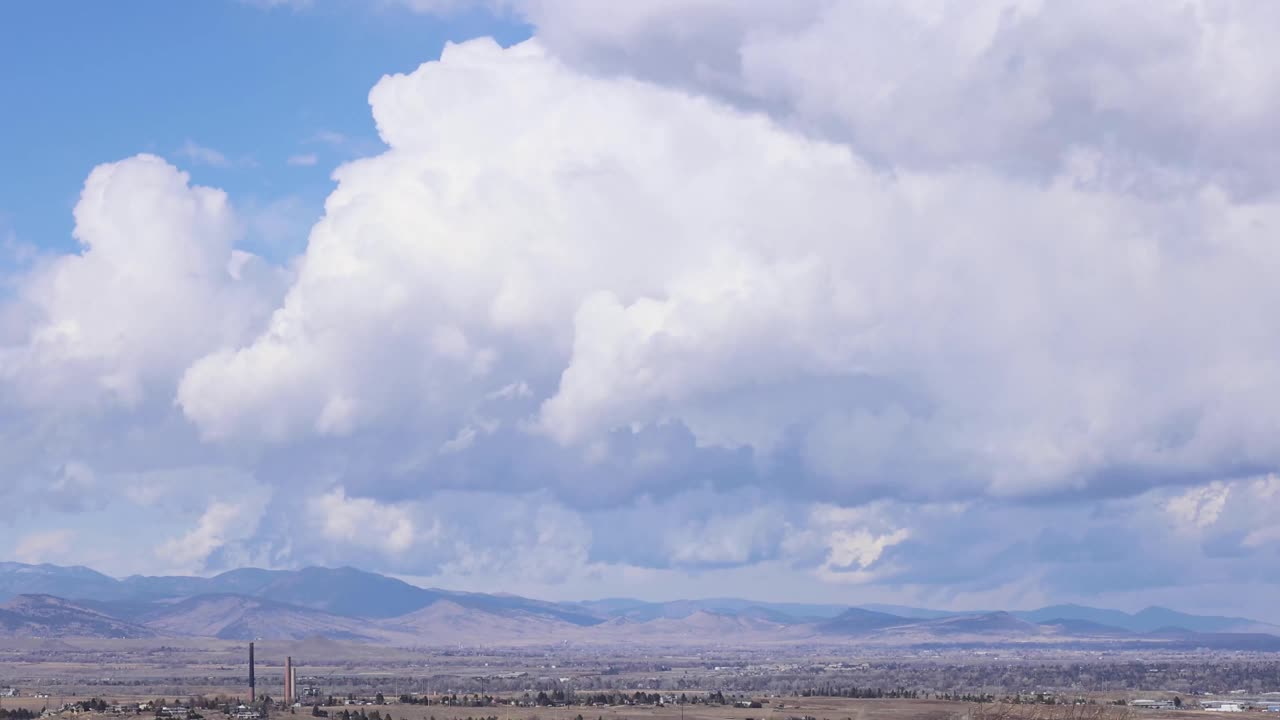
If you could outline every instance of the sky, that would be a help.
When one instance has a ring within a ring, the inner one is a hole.
[[[1280,194],[1280,56],[1271,37],[1280,5],[1251,0],[1041,2],[1034,0],[661,0],[607,5],[589,0],[276,0],[91,4],[57,1],[0,5],[0,485],[6,496],[0,558],[90,566],[111,574],[211,574],[235,567],[356,566],[432,586],[560,599],[716,597],[991,610],[1073,602],[1135,610],[1152,604],[1280,621],[1273,599],[1280,590],[1280,335]]]

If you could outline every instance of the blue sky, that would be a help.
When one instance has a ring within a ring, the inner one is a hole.
[[[339,1],[300,8],[289,5],[266,8],[251,3],[144,0],[117,5],[54,0],[34,3],[7,3],[0,11],[0,92],[5,110],[0,133],[0,220],[24,243],[59,251],[74,249],[72,213],[88,167],[146,151],[182,162],[196,182],[225,188],[246,208],[277,208],[281,220],[292,220],[290,238],[250,238],[250,243],[275,256],[300,251],[308,227],[332,186],[328,175],[337,164],[381,147],[365,101],[370,88],[385,74],[410,71],[437,56],[446,42],[491,35],[507,45],[529,37],[530,29],[516,17],[464,10],[443,17],[414,13],[392,5]],[[315,165],[289,164],[311,156]]]
[[[0,491],[28,512],[0,517],[0,558],[90,565],[110,573],[213,573],[237,566],[356,565],[438,586],[559,598],[741,595],[775,600],[1025,608],[1057,602],[1274,614],[1280,574],[1279,325],[1280,148],[1272,138],[1280,104],[1277,4],[1193,1],[1177,12],[1144,0],[789,3],[386,0],[0,4],[0,285]],[[153,518],[148,534],[120,532],[120,516]]]

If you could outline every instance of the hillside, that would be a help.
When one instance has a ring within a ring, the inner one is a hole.
[[[1200,633],[1262,633],[1280,635],[1280,626],[1237,617],[1195,615],[1159,607],[1149,607],[1136,613],[1132,613],[1077,605],[1058,605],[1033,610],[1013,613],[1018,617],[1033,622],[1059,621],[1063,620],[1080,621],[1126,630],[1135,633],[1151,633],[1166,628],[1179,628]]]
[[[47,594],[85,602],[95,607],[112,609],[127,614],[145,609],[150,603],[204,595],[240,595],[309,608],[347,617],[384,619],[409,614],[445,598],[464,607],[499,613],[522,612],[555,618],[579,625],[600,623],[600,617],[572,604],[551,603],[516,596],[467,593],[421,588],[390,577],[351,568],[311,568],[283,571],[248,568],[233,570],[211,577],[167,576],[132,576],[118,580],[87,568],[9,563],[0,563],[0,601],[24,594]]]
[[[314,637],[349,640],[371,641],[384,636],[367,621],[344,617],[308,608],[239,595],[217,594],[196,596],[171,604],[160,604],[139,619],[147,627],[161,634],[211,637],[240,640],[296,640]]]
[[[434,645],[445,644],[494,644],[552,640],[576,634],[580,626],[546,615],[512,611],[497,613],[465,606],[451,600],[440,600],[427,607],[404,616],[385,621],[382,626],[388,630],[413,639],[414,644]]]
[[[917,623],[920,621],[891,614],[858,608],[851,608],[840,615],[817,626],[817,631],[824,634],[845,635],[861,635],[874,630]]]
[[[53,638],[76,637],[126,638],[145,638],[157,635],[153,630],[102,613],[61,598],[47,595],[19,595],[0,607],[0,637],[34,637]]]
[[[722,614],[742,614],[747,613],[760,617],[767,617],[782,623],[814,622],[835,617],[850,608],[842,605],[764,602],[734,598],[717,598],[694,600],[680,600],[661,602],[648,602],[623,598],[612,598],[603,600],[575,603],[585,612],[594,616],[610,618],[622,617],[641,622],[662,618],[679,619],[700,611],[704,611]]]
[[[120,587],[120,582],[99,572],[80,566],[66,567],[47,564],[33,565],[14,562],[0,562],[0,602],[7,601],[19,595],[45,594],[61,597],[88,597],[102,600],[123,598],[128,592]]]
[[[749,614],[721,613],[699,610],[680,618],[663,617],[646,621],[638,621],[620,617],[582,632],[578,638],[579,642],[603,644],[686,645],[695,644],[725,645],[788,642],[802,639],[812,633],[807,625],[779,623]]]
[[[1033,623],[1018,618],[1007,612],[992,612],[941,618],[916,623],[916,627],[925,628],[938,635],[990,635],[1015,636],[1038,635],[1044,631],[1041,627]]]

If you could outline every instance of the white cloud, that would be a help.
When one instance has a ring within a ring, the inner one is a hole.
[[[1178,522],[1196,529],[1204,529],[1216,523],[1220,517],[1231,495],[1231,487],[1221,482],[1215,482],[1203,487],[1192,488],[1168,501],[1165,506],[1167,511],[1176,518]]]
[[[746,106],[763,108],[802,131],[839,139],[889,167],[943,167],[981,164],[1017,174],[1056,175],[1076,146],[1102,149],[1116,185],[1159,187],[1163,170],[1198,171],[1247,193],[1276,190],[1279,153],[1269,141],[1269,120],[1280,108],[1280,87],[1272,79],[1280,65],[1267,30],[1280,20],[1280,9],[1268,2],[1196,0],[1172,8],[1139,0],[1048,3],[1035,0],[958,0],[755,3],[711,0],[636,3],[620,9],[586,0],[515,0],[509,4],[535,24],[538,37],[563,59],[594,71],[632,75],[690,89]],[[1146,167],[1138,174],[1127,172],[1133,162]]]
[[[1157,197],[1120,193],[1094,183],[1087,163],[1035,185],[978,168],[884,175],[842,146],[808,140],[762,118],[654,86],[589,76],[568,68],[533,42],[506,50],[478,41],[447,49],[442,61],[381,81],[369,97],[388,152],[344,166],[285,303],[253,344],[209,355],[188,369],[178,396],[185,413],[211,438],[354,436],[408,420],[441,445],[457,434],[456,416],[512,373],[544,388],[535,427],[568,448],[595,448],[612,431],[681,423],[703,447],[750,448],[766,461],[782,444],[801,440],[809,492],[838,502],[894,493],[935,498],[984,492],[997,497],[1091,490],[1122,468],[1137,468],[1134,491],[1167,475],[1213,475],[1228,461],[1274,465],[1275,412],[1257,400],[1280,386],[1264,311],[1280,261],[1266,228],[1280,221],[1280,206],[1234,202],[1212,180]]]
[[[274,304],[279,280],[276,274],[241,254],[236,278],[231,274],[238,224],[223,192],[188,184],[188,176],[154,156],[142,155],[116,163],[101,165],[90,174],[75,210],[76,236],[84,250],[40,264],[18,282],[17,297],[6,309],[21,320],[22,331],[0,350],[0,374],[23,401],[36,406],[90,406],[102,399],[130,407],[144,400],[149,386],[159,386],[167,396],[183,367],[208,351],[241,341]]]
[[[76,537],[75,531],[68,529],[56,529],[31,533],[23,536],[19,541],[13,552],[13,556],[17,561],[27,563],[65,562],[68,553],[72,550]]]
[[[256,527],[258,518],[251,508],[233,503],[216,501],[211,503],[192,529],[180,537],[166,541],[157,548],[156,553],[159,560],[179,572],[200,572],[211,554],[228,543],[232,538],[249,536]]]
[[[830,538],[831,545],[826,560],[818,570],[819,576],[825,579],[846,582],[868,582],[876,576],[869,569],[877,563],[886,548],[897,545],[911,536],[907,529],[900,529],[890,534],[884,535],[874,535],[865,530],[848,531],[842,530],[833,532]]]
[[[1172,518],[1174,530],[1204,544],[1225,543],[1226,547],[1237,549],[1255,562],[1252,554],[1280,540],[1280,523],[1272,510],[1275,499],[1280,493],[1280,476],[1273,474],[1234,483],[1216,482],[1188,489],[1171,497],[1164,505],[1165,512]]]
[[[314,153],[305,153],[290,156],[287,160],[287,164],[293,166],[308,167],[315,166],[318,162],[318,156]]]
[[[1175,14],[1148,3],[649,2],[618,6],[565,0],[520,3],[541,37],[505,50],[486,40],[448,48],[442,60],[381,81],[369,96],[384,148],[340,168],[319,222],[288,201],[234,214],[226,197],[149,155],[94,169],[75,213],[82,253],[34,260],[0,316],[0,425],[6,476],[45,490],[55,512],[97,512],[113,487],[160,512],[210,495],[209,475],[141,482],[136,473],[213,466],[289,488],[305,512],[261,526],[232,519],[244,498],[227,499],[165,545],[177,568],[206,569],[243,556],[290,564],[351,562],[478,583],[587,583],[592,577],[671,580],[693,568],[782,569],[809,589],[853,583],[976,602],[1206,583],[1273,582],[1275,478],[1235,479],[1276,468],[1280,339],[1268,310],[1280,302],[1276,157],[1269,119],[1279,110],[1267,7],[1193,2]],[[236,249],[239,237],[298,239],[310,225],[308,247],[284,272]],[[190,142],[193,162],[232,164],[224,155]],[[321,132],[307,141],[358,151],[350,137]],[[1062,497],[1050,510],[1022,499]]]
[[[382,504],[368,498],[348,497],[343,488],[338,487],[325,494],[307,501],[308,512],[321,529],[323,537],[330,541],[348,543],[354,546],[371,547],[391,553],[401,553],[407,550],[414,544],[416,531],[410,516],[404,509]]]

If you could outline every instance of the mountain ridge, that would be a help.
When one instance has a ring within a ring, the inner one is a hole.
[[[201,636],[231,639],[314,637],[375,642],[462,642],[482,636],[531,642],[550,637],[593,642],[632,633],[639,636],[685,640],[713,637],[757,641],[808,638],[815,642],[842,642],[857,638],[882,643],[959,642],[958,638],[981,642],[1150,641],[1222,644],[1254,636],[1253,645],[1280,642],[1280,627],[1246,618],[1190,614],[1153,605],[1135,613],[1068,604],[1013,611],[957,612],[899,606],[774,603],[728,597],[660,602],[619,598],[574,602],[551,602],[507,594],[489,594],[418,587],[398,579],[349,567],[291,570],[235,569],[210,577],[136,575],[117,580],[89,568],[0,562],[0,601],[19,604],[0,608],[0,634],[87,632],[108,637]]]

